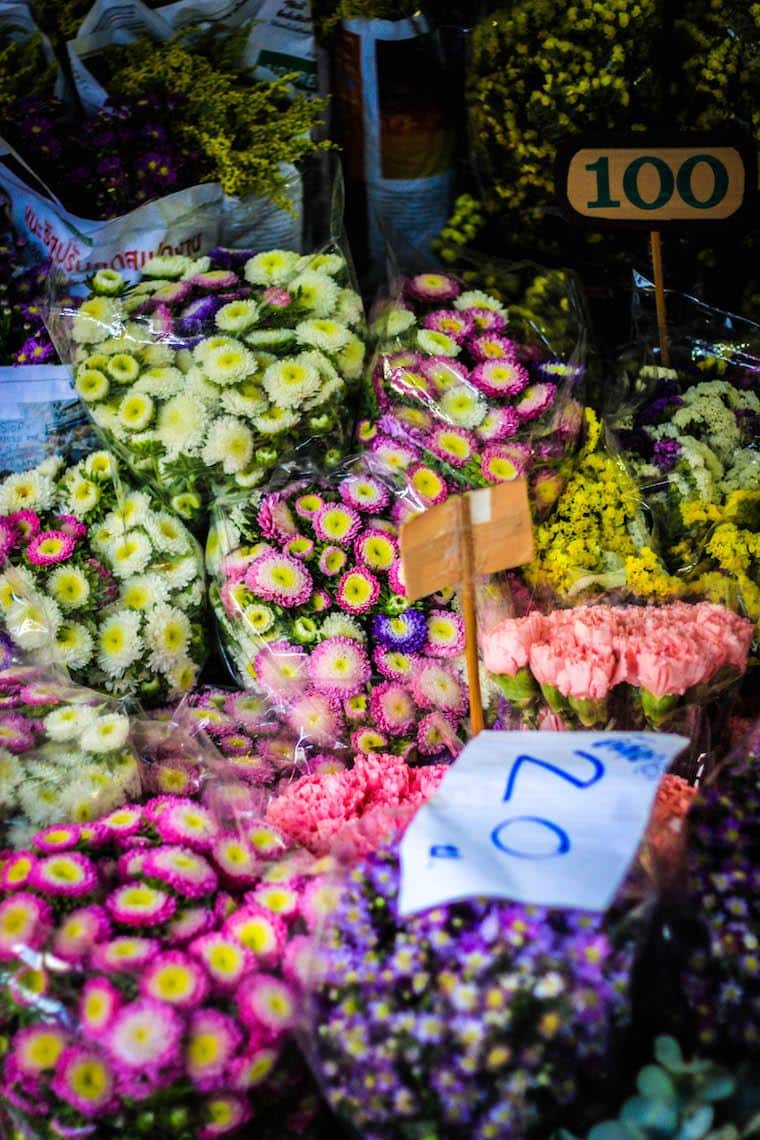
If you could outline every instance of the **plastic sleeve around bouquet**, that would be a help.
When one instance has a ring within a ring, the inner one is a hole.
[[[454,490],[465,490],[509,480],[523,474],[529,477],[533,504],[539,519],[550,510],[562,487],[563,461],[573,453],[582,427],[582,411],[575,389],[583,374],[584,332],[568,359],[554,356],[541,331],[522,315],[514,316],[497,298],[479,289],[467,289],[455,276],[433,270],[391,279],[387,296],[375,303],[371,329],[377,341],[365,397],[368,418],[360,425],[359,438],[382,455],[389,444],[400,443],[407,448],[413,481],[416,467],[431,468]],[[429,482],[424,473],[416,480],[423,495]]]
[[[35,653],[35,660],[67,670],[74,682],[93,686],[110,693],[154,704],[191,689],[206,657],[205,586],[202,553],[186,526],[146,490],[136,490],[120,480],[114,456],[101,450],[67,469],[58,458],[50,458],[34,469],[9,476],[0,482],[0,619],[20,650]]]
[[[58,825],[34,836],[26,849],[0,857],[0,1018],[5,1048],[0,1063],[0,1095],[12,1118],[39,1140],[152,1135],[156,1128],[181,1140],[242,1135],[252,1116],[261,1137],[279,1140],[284,1133],[309,1137],[320,1108],[313,1084],[290,1039],[303,1002],[303,951],[313,896],[322,870],[311,856],[295,848],[261,816],[246,787],[230,777],[207,739],[186,736],[175,724],[159,739],[160,757],[142,735],[147,768],[166,759],[172,748],[202,774],[192,795],[160,794],[141,804],[127,802],[92,825]]]
[[[399,916],[400,862],[398,841],[378,846],[358,862],[352,849],[325,886],[324,915],[313,935],[311,1000],[301,1042],[332,1110],[362,1140],[399,1140],[411,1136],[446,1136],[448,1140],[515,1140],[546,1134],[553,1123],[592,1121],[615,1083],[616,1068],[624,1054],[631,1017],[632,969],[647,923],[639,889],[631,895],[625,885],[608,915],[558,910],[482,898],[454,901],[408,917]],[[642,894],[649,905],[656,888],[649,881]]]
[[[307,756],[351,760],[355,754],[377,752],[413,753],[424,762],[456,755],[466,734],[467,695],[464,679],[462,619],[450,589],[410,605],[404,594],[398,543],[398,525],[404,517],[423,508],[405,479],[394,482],[368,455],[330,474],[282,471],[279,489],[216,502],[207,548],[210,594],[223,652],[234,676],[244,685],[264,694],[281,724],[270,748],[302,749]]]
[[[74,386],[106,439],[136,476],[167,496],[174,510],[188,520],[199,521],[212,495],[258,485],[288,456],[318,457],[329,466],[339,461],[347,448],[352,396],[363,368],[365,351],[363,307],[352,281],[351,270],[335,239],[308,257],[292,250],[272,249],[257,252],[217,247],[196,260],[182,255],[154,256],[131,281],[113,270],[100,270],[88,279],[85,295],[78,306],[49,306],[49,329],[63,360],[74,367]]]
[[[87,824],[139,795],[141,788],[140,767],[130,731],[130,719],[119,701],[73,684],[59,673],[34,666],[18,664],[0,670],[0,847],[24,845],[32,834],[44,827],[49,832],[51,851],[58,839],[66,847],[67,837],[66,824]],[[56,825],[64,825],[56,840]]]

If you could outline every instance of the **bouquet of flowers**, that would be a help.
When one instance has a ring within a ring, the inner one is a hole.
[[[329,465],[341,458],[349,430],[351,390],[362,371],[364,355],[362,303],[350,284],[349,269],[342,255],[329,251],[306,257],[287,250],[271,250],[251,256],[249,251],[216,248],[208,257],[156,256],[145,265],[138,283],[128,286],[122,275],[110,270],[98,271],[90,281],[90,295],[76,308],[61,308],[53,317],[53,327],[75,369],[75,387],[107,439],[141,479],[147,478],[170,496],[173,509],[186,518],[194,519],[212,493],[259,484],[293,451],[315,454]]]
[[[6,1043],[0,1065],[0,1094],[11,1113],[39,1138],[153,1136],[187,1140],[239,1134],[252,1115],[262,1138],[305,1134],[319,1107],[300,1064],[287,1049],[288,1037],[299,1016],[309,946],[307,932],[323,921],[333,894],[324,888],[312,859],[289,851],[276,830],[241,816],[232,830],[225,829],[213,811],[195,800],[162,795],[141,806],[126,804],[91,826],[61,825],[36,834],[27,848],[5,858],[0,868],[0,1018]]]
[[[32,470],[10,475],[0,482],[0,554],[7,564],[0,575],[0,617],[19,649],[49,652],[55,664],[65,667],[76,682],[154,703],[192,688],[206,654],[203,620],[205,601],[202,557],[195,541],[179,519],[162,509],[146,491],[135,491],[119,485],[113,456],[101,450],[67,469],[53,457]]]
[[[700,703],[745,672],[753,633],[752,624],[726,608],[706,602],[694,604],[675,602],[660,606],[639,607],[599,604],[554,611],[545,616],[536,610],[523,618],[508,618],[482,634],[483,660],[507,699],[524,714],[534,706],[539,690],[549,707],[566,725],[636,727],[642,718],[648,726],[659,727],[682,705]]]
[[[524,1140],[539,1123],[543,1131],[602,1080],[610,1067],[614,1031],[627,1019],[631,945],[615,948],[599,915],[478,899],[441,906],[404,919],[398,915],[399,857],[392,847],[369,856],[349,873],[336,909],[324,930],[319,980],[315,987],[310,1048],[331,1107],[367,1140],[398,1140],[412,1135],[446,1136],[448,1140]]]
[[[219,504],[207,547],[207,564],[212,580],[210,592],[224,651],[237,677],[267,694],[294,741],[323,753],[405,752],[412,747],[427,758],[450,758],[460,749],[468,700],[463,675],[464,627],[449,590],[411,605],[404,596],[396,524],[407,510],[420,509],[406,496],[394,501],[389,485],[361,460],[329,478],[303,479],[266,494]]]
[[[0,827],[0,841],[22,846],[37,829],[64,822],[87,822],[101,817],[140,792],[139,765],[130,738],[130,721],[116,703],[94,692],[68,684],[33,667],[16,667],[0,671],[0,806],[3,818]]]
[[[372,325],[380,340],[372,371],[371,422],[360,425],[360,439],[381,448],[389,436],[402,441],[416,453],[417,461],[434,468],[454,490],[465,490],[530,474],[537,510],[541,516],[551,507],[561,488],[557,470],[564,457],[573,450],[582,425],[581,406],[569,395],[583,368],[548,356],[544,351],[518,343],[510,334],[507,311],[495,297],[478,290],[464,290],[456,278],[442,273],[424,273],[405,280],[401,299],[385,304]]]

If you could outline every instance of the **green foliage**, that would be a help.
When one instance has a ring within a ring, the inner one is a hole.
[[[42,39],[38,32],[24,40],[0,36],[0,116],[5,116],[11,103],[20,96],[46,96],[52,93],[56,73],[55,64],[47,62],[42,45]]]
[[[655,1040],[654,1052],[657,1063],[644,1066],[639,1072],[636,1083],[637,1093],[624,1102],[617,1119],[601,1122],[589,1130],[586,1140],[697,1140],[747,1140],[751,1137],[760,1137],[760,1114],[757,1110],[757,1074],[741,1071],[734,1075],[710,1060],[698,1059],[686,1062],[677,1043],[672,1037],[662,1036]],[[560,1129],[551,1140],[577,1140],[569,1131]]]

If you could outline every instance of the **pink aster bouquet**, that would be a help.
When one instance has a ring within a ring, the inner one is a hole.
[[[217,619],[222,646],[234,674],[268,696],[286,731],[270,740],[269,748],[281,748],[283,740],[320,753],[406,752],[411,746],[428,759],[453,757],[466,730],[467,695],[463,674],[463,624],[449,591],[412,605],[405,599],[398,545],[398,522],[408,510],[420,509],[406,497],[394,500],[389,485],[361,461],[329,477],[301,479],[270,493],[218,504],[207,548],[211,600]]]
[[[76,308],[62,307],[52,313],[50,324],[63,358],[75,366],[75,388],[108,441],[136,474],[170,496],[172,508],[185,518],[195,519],[213,493],[257,486],[295,450],[318,457],[329,466],[341,459],[350,432],[350,395],[363,371],[364,351],[362,302],[352,285],[345,257],[330,249],[309,256],[278,248],[259,253],[217,248],[205,257],[155,256],[145,264],[136,284],[113,270],[100,270],[89,281],[89,296]]]
[[[640,722],[658,728],[680,707],[701,703],[745,672],[753,633],[752,623],[718,604],[674,602],[666,605],[646,607],[599,604],[554,611],[547,615],[534,611],[524,617],[504,619],[482,635],[483,663],[511,705],[530,720],[535,714],[538,697],[542,696],[561,726],[636,727]]]
[[[61,825],[35,834],[28,848],[0,860],[0,1020],[6,1045],[0,1064],[0,1096],[12,1115],[41,1140],[151,1136],[191,1140],[240,1135],[250,1119],[258,1135],[276,1140],[306,1132],[318,1106],[302,1069],[288,1054],[288,1037],[299,1016],[310,929],[323,920],[332,900],[308,855],[288,852],[282,836],[266,824],[240,818],[234,831],[224,829],[213,812],[194,800],[163,795],[140,806],[128,803],[91,826]]]
[[[367,395],[369,418],[359,425],[359,439],[382,454],[391,440],[403,444],[412,455],[408,468],[413,479],[419,467],[430,467],[455,491],[509,480],[526,473],[530,476],[536,510],[542,517],[551,507],[561,490],[559,463],[575,446],[581,427],[581,408],[571,394],[584,369],[579,365],[552,358],[544,349],[525,345],[510,335],[509,314],[497,299],[482,291],[465,289],[455,277],[439,273],[423,273],[404,280],[401,296],[380,306],[371,328],[379,339]],[[422,475],[415,483],[431,481]]]
[[[86,689],[79,688],[36,668],[17,666],[0,671],[0,840],[15,846],[25,843],[37,829],[62,822],[82,822],[97,819],[140,792],[139,764],[130,738],[130,720],[113,701]]]
[[[150,704],[191,689],[207,652],[203,619],[205,600],[203,565],[199,547],[183,523],[145,490],[135,491],[120,483],[113,455],[102,450],[67,468],[55,457],[33,469],[7,476],[0,484],[0,620],[20,649],[39,653],[69,672],[74,681],[119,695],[135,696]]]

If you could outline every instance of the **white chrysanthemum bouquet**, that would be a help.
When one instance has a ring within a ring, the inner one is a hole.
[[[53,825],[72,823],[84,824],[97,819],[140,793],[139,762],[130,742],[130,718],[118,709],[117,703],[94,692],[57,679],[34,667],[16,667],[0,671],[0,844],[23,845],[40,827],[49,829],[51,851],[57,843],[66,848],[65,828],[59,835]]]
[[[365,352],[363,308],[358,294],[350,287],[348,266],[342,256],[331,251],[304,257],[293,251],[271,250],[251,256],[249,251],[217,248],[207,257],[157,256],[144,265],[140,281],[131,285],[115,270],[98,271],[89,281],[90,295],[78,308],[53,311],[50,325],[62,354],[75,365],[75,387],[107,440],[137,474],[169,494],[174,511],[193,520],[215,492],[257,486],[292,452],[310,453],[329,466],[340,460],[351,433],[350,397],[362,373]]]
[[[65,668],[76,682],[119,695],[138,697],[146,703],[158,703],[192,689],[206,655],[204,571],[199,547],[183,523],[160,506],[145,490],[135,491],[119,483],[112,455],[98,451],[68,469],[57,459],[50,459],[32,470],[8,476],[0,486],[0,620],[20,650],[43,652],[53,664]]]

